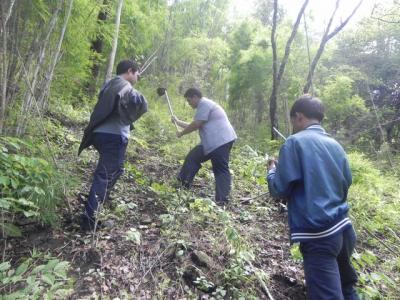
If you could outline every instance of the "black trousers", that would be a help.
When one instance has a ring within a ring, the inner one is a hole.
[[[215,202],[227,202],[231,189],[231,176],[229,168],[229,159],[233,141],[219,147],[206,155],[204,154],[202,145],[198,145],[191,150],[186,157],[183,165],[178,176],[178,180],[188,189],[191,185],[195,176],[200,169],[203,162],[211,160],[215,181]]]

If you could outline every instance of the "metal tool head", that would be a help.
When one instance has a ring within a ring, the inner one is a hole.
[[[157,93],[160,97],[161,96],[165,95],[166,91],[166,88],[160,87],[158,88],[157,89]]]

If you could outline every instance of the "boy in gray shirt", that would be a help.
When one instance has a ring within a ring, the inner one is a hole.
[[[211,160],[213,170],[216,183],[216,187],[215,200],[218,205],[224,205],[228,203],[228,199],[231,188],[231,177],[229,167],[229,159],[230,153],[233,143],[237,138],[235,131],[229,121],[225,112],[222,107],[213,101],[202,96],[201,91],[195,88],[189,88],[184,95],[192,108],[196,109],[196,113],[194,119],[191,123],[184,122],[173,116],[171,120],[184,129],[176,134],[179,138],[194,131],[199,130],[201,143],[190,151],[186,157],[184,163],[178,176],[178,180],[186,187],[190,187],[195,176],[201,167],[202,163],[208,160]]]

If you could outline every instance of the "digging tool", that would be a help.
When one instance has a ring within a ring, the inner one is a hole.
[[[286,141],[288,139],[275,127],[273,127],[273,129],[282,139]]]
[[[159,51],[160,47],[154,51],[147,59],[143,64],[140,70],[140,75],[144,75],[143,74],[147,69],[157,58],[156,53]]]
[[[168,107],[172,118],[174,115],[168,94],[166,88],[159,87],[157,90],[157,94],[161,97],[161,96],[165,95],[166,101],[167,99]],[[179,128],[174,118],[173,121],[177,130],[179,131]]]
[[[145,64],[140,71],[140,75],[142,75],[147,69],[157,58],[157,56],[154,56],[150,61],[145,63]]]

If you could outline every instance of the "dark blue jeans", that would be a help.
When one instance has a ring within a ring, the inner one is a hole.
[[[200,169],[203,162],[211,160],[213,172],[214,173],[216,190],[215,195],[215,202],[227,202],[231,187],[231,176],[229,168],[229,161],[230,153],[233,143],[233,141],[219,147],[210,153],[205,155],[203,151],[203,147],[199,145],[193,148],[186,157],[184,163],[178,176],[178,179],[184,187],[190,188],[191,185],[195,176]]]
[[[94,133],[93,138],[93,145],[99,154],[98,164],[94,173],[93,180],[89,195],[88,201],[85,208],[85,215],[91,219],[94,219],[94,215],[98,208],[99,204],[108,198],[110,191],[123,172],[123,166],[125,158],[125,154],[128,142],[127,138],[120,135],[105,133]]]
[[[354,288],[357,281],[357,275],[351,264],[351,255],[354,249],[356,236],[352,226],[341,233],[325,239],[313,241],[304,242],[300,244],[300,249],[303,255],[304,265],[304,270],[306,281],[308,299],[313,300],[319,299],[324,300],[330,299],[335,300],[343,299],[348,300],[354,300],[359,299]]]

